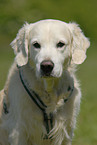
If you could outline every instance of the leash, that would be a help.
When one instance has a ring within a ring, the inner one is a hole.
[[[31,90],[28,86],[29,85],[26,85],[24,80],[23,79],[22,74],[20,68],[21,67],[17,67],[19,68],[19,73],[20,79],[22,83],[22,84],[24,87],[26,91],[30,97],[37,106],[42,112],[44,117],[44,122],[46,127],[47,135],[45,135],[44,139],[50,139],[48,137],[49,131],[50,133],[50,127],[52,130],[53,126],[53,114],[51,113],[48,115],[47,116],[46,109],[47,107],[44,103],[40,98],[40,97],[36,92]]]
[[[40,97],[36,92],[31,89],[30,90],[29,83],[28,85],[26,81],[26,84],[24,78],[23,80],[22,70],[21,72],[21,67],[17,66],[17,67],[19,70],[19,74],[21,82],[26,91],[30,97],[31,99],[42,112],[43,114],[45,127],[46,127],[47,134],[45,135],[43,139],[51,139],[52,137],[49,138],[48,135],[50,131],[53,127],[53,113],[50,113],[49,116],[46,112],[47,107],[44,103],[40,98]],[[69,95],[65,100],[64,98],[64,103],[66,103],[72,95],[72,94],[74,90],[74,80],[73,82],[73,86],[71,89],[71,85],[70,87],[69,85],[67,91],[71,93]],[[3,105],[3,109],[5,114],[8,114],[9,112],[7,108],[7,105],[4,101]]]

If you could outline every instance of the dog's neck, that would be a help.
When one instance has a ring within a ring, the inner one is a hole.
[[[44,85],[45,89],[46,92],[51,93],[56,85],[57,85],[58,81],[58,79],[52,78],[43,78]]]
[[[23,82],[24,86],[27,86],[25,87],[29,89],[27,90],[32,90],[33,93],[33,91],[38,94],[39,94],[39,95],[41,99],[44,103],[44,105],[45,103],[47,107],[48,106],[46,111],[49,113],[54,111],[60,99],[63,99],[63,103],[64,103],[64,99],[69,98],[68,96],[72,96],[70,95],[72,92],[72,90],[74,87],[73,81],[74,82],[72,77],[70,77],[70,74],[65,71],[61,77],[59,78],[37,78],[35,72],[35,70],[33,69],[31,69],[27,66],[23,66],[25,67],[20,68],[20,78],[22,77]],[[35,81],[34,82],[34,83],[31,82]],[[64,84],[65,81],[65,86]]]

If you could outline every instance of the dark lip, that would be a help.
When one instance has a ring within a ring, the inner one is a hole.
[[[41,77],[49,78],[54,76],[51,75],[53,74],[48,73],[44,74],[41,70]]]
[[[53,78],[53,76],[51,75],[41,75],[42,78]]]
[[[56,78],[51,74],[45,74],[41,73],[41,78]]]
[[[57,79],[58,77],[52,75],[46,76],[48,75],[42,75],[41,73],[41,78],[48,79]]]

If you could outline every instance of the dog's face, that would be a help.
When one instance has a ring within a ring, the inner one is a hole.
[[[36,72],[37,77],[59,77],[62,75],[63,69],[67,67],[71,61],[76,64],[80,64],[85,60],[86,56],[86,50],[89,46],[89,42],[87,38],[84,36],[79,27],[75,24],[68,24],[60,21],[54,20],[43,20],[45,21],[40,21],[36,23],[32,24],[26,24],[19,32],[16,38],[12,43],[12,47],[13,47],[15,51],[17,64],[21,66],[27,64],[28,60],[28,56],[29,57],[31,65],[35,68]]]
[[[63,25],[66,25],[63,23],[49,21],[44,21],[46,22],[39,22],[33,26],[33,27],[29,34],[30,39],[29,40],[29,44],[30,58],[34,63],[36,68],[36,72],[37,76],[43,77],[52,77],[50,76],[56,77],[60,77],[62,73],[64,64],[66,59],[70,56],[70,52],[71,36],[69,31],[67,27]]]

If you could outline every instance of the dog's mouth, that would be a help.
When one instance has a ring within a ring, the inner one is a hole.
[[[41,69],[41,77],[46,78],[51,78],[55,77],[52,70],[52,72],[49,72],[47,69],[44,73]]]
[[[44,74],[45,73],[41,72],[41,78],[54,78],[54,76],[53,75],[48,73]]]

